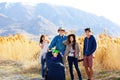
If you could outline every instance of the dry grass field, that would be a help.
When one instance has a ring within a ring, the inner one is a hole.
[[[102,70],[100,69],[105,70],[120,70],[120,61],[119,63],[120,59],[120,38],[115,37],[117,38],[111,38],[113,37],[109,36],[105,33],[103,34],[101,34],[97,36],[97,49],[95,53],[94,54],[95,58],[94,59],[94,69],[98,70]],[[78,38],[78,41],[80,45],[81,54],[82,52],[83,46],[83,42],[84,38],[83,36]]]
[[[8,37],[0,37],[0,60],[9,60],[18,62],[24,65],[22,66],[25,68],[27,68],[32,66],[38,65],[38,61],[36,60],[38,60],[38,56],[40,52],[40,48],[38,43],[33,41],[28,40],[28,39],[23,36],[19,34],[15,34],[17,35],[12,35]]]
[[[38,80],[33,78],[40,77],[40,67],[38,61],[38,57],[40,52],[40,48],[38,43],[33,41],[28,40],[27,38],[19,34],[15,34],[17,35],[12,35],[8,37],[0,37],[0,80],[1,80]],[[117,37],[113,38],[105,33],[97,36],[97,41],[98,45],[97,49],[95,53],[94,64],[94,72],[95,70],[94,76],[94,80],[120,80],[120,44],[120,38]],[[81,54],[81,59],[82,57],[82,53],[83,43],[84,37],[82,36],[80,37],[78,37],[77,40],[79,42],[80,46]],[[80,64],[79,62],[81,70],[83,77],[85,77],[85,74],[84,69],[81,62]],[[12,74],[7,76],[3,75],[5,74],[7,75],[7,74],[7,73]],[[15,77],[13,76],[18,76],[17,78],[13,79]],[[12,78],[10,79],[10,78],[12,75]],[[23,78],[25,79],[20,79]],[[9,79],[7,79],[8,77]]]

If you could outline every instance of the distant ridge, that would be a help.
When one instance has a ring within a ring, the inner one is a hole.
[[[97,16],[93,14],[77,9],[71,7],[59,6],[43,3],[36,4],[35,6],[25,5],[24,5],[21,3],[0,3],[0,34],[1,36],[6,35],[14,34],[16,33],[20,33],[25,35],[28,34],[32,35],[37,36],[40,34],[44,34],[55,35],[57,32],[57,28],[61,26],[62,25],[68,30],[74,30],[77,35],[79,35],[83,34],[84,28],[89,27],[92,29],[95,35],[102,33],[104,30],[105,28],[109,35],[111,35],[115,36],[120,35],[120,26],[105,18],[101,16]]]

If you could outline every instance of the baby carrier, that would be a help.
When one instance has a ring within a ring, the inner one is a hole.
[[[59,53],[56,60],[53,60],[52,58],[53,54],[52,56],[52,50],[50,53],[49,51],[46,55],[46,63],[45,76],[45,80],[65,80],[65,71],[64,68],[65,70],[63,63],[62,57]]]

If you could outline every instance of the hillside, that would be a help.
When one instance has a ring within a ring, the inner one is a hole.
[[[93,14],[77,9],[70,7],[53,5],[49,4],[41,3],[39,3],[35,5],[34,6],[20,3],[0,3],[0,35],[8,35],[18,33],[24,34],[25,35],[26,33],[30,35],[38,36],[40,34],[45,34],[54,35],[58,32],[56,31],[58,27],[63,26],[68,30],[73,30],[75,31],[77,35],[79,35],[83,34],[83,31],[85,27],[89,27],[93,29],[94,34],[98,34],[102,32],[103,32],[104,29],[106,29],[109,35],[115,36],[120,35],[120,29],[119,25],[116,24],[109,20],[104,17],[100,16],[97,16]]]

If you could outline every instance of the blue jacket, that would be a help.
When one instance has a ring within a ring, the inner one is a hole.
[[[48,52],[50,53],[47,53],[46,58],[46,66],[48,70],[47,80],[65,80],[65,69],[63,63],[62,56],[59,54],[56,60],[53,60],[52,57],[52,52]]]
[[[91,35],[90,38],[87,38],[87,36],[84,40],[84,42],[83,55],[85,56],[89,56],[93,54],[95,52],[97,45],[96,41],[93,35]]]
[[[51,48],[56,47],[56,49],[60,51],[60,53],[61,51],[63,55],[64,55],[66,47],[63,43],[63,41],[67,40],[67,37],[66,36],[62,36],[62,38],[60,35],[56,35],[58,36],[55,36],[51,43],[49,47],[49,49],[53,49]]]

